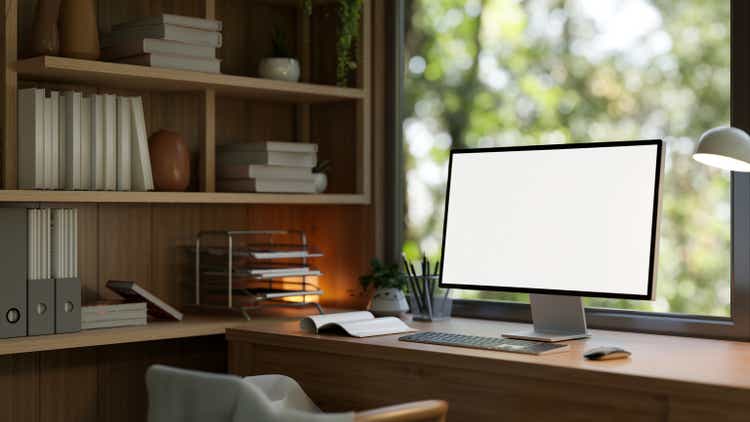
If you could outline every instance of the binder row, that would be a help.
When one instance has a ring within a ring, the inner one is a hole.
[[[33,88],[18,91],[18,176],[20,189],[75,190],[145,191],[154,190],[142,97],[125,97],[107,94],[84,96],[81,92],[68,91],[62,92]]]
[[[2,270],[0,281],[0,338],[5,338],[80,331],[81,323],[81,286],[77,274],[77,209],[46,209],[0,208],[0,263]]]

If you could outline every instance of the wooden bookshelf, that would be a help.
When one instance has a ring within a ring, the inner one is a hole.
[[[256,193],[188,192],[127,192],[105,191],[7,190],[0,190],[0,202],[51,202],[74,203],[134,203],[175,204],[313,204],[368,204],[368,198],[359,194],[290,194]]]
[[[207,89],[213,89],[217,95],[232,97],[261,99],[265,101],[272,101],[298,103],[313,103],[362,100],[365,96],[364,90],[360,89],[307,83],[279,81],[259,78],[168,69],[126,64],[48,56],[41,56],[18,61],[12,66],[20,78],[87,85],[102,85],[113,88],[131,90],[141,90],[163,92],[202,92]]]
[[[178,322],[158,321],[142,326],[122,327],[90,330],[86,330],[75,333],[4,339],[0,340],[0,356],[25,353],[99,346],[139,342],[213,335],[223,335],[228,327],[234,327],[242,324],[246,321],[238,316],[229,317],[186,315],[183,321]]]
[[[317,22],[302,12],[302,2],[207,0],[197,3],[176,3],[148,13],[167,12],[222,20],[224,44],[218,51],[224,73],[216,74],[51,56],[24,57],[29,41],[35,1],[26,0],[3,0],[6,12],[2,37],[2,121],[0,165],[0,202],[174,203],[283,204],[369,204],[371,200],[371,125],[372,77],[369,66],[359,66],[352,88],[335,86],[335,20],[335,2],[313,1]],[[30,86],[95,93],[139,95],[144,98],[149,135],[162,128],[181,132],[188,142],[197,175],[185,193],[117,192],[29,192],[17,190],[17,90]],[[216,193],[216,147],[228,142],[247,142],[269,139],[319,143],[319,160],[332,160],[328,191],[319,195],[257,194]],[[301,61],[301,82],[286,82],[256,77],[257,62],[264,56],[273,29],[279,26],[290,33],[296,55]],[[104,32],[114,24],[142,15],[137,9],[122,9],[115,0],[98,1],[99,28]],[[372,1],[363,4],[359,63],[369,63],[372,55]]]

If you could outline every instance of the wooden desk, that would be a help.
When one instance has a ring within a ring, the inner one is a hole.
[[[571,352],[540,357],[526,355],[400,342],[397,335],[361,339],[329,335],[312,335],[300,331],[297,321],[253,321],[227,330],[230,372],[241,375],[280,373],[294,377],[318,404],[326,411],[362,409],[420,399],[444,399],[450,402],[450,421],[539,421],[543,420],[566,421],[596,420],[609,421],[750,421],[750,344],[746,343],[594,330],[592,339],[567,342],[571,345]],[[521,324],[455,318],[449,321],[436,323],[411,323],[414,327],[425,330],[496,336],[504,331],[526,328]],[[592,363],[582,357],[583,350],[602,345],[622,346],[633,353],[631,359]]]

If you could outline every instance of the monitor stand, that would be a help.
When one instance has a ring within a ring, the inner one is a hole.
[[[587,329],[584,309],[581,297],[575,296],[549,295],[545,294],[530,294],[530,302],[533,326],[533,330],[522,332],[502,334],[502,337],[520,339],[553,342],[590,337]]]

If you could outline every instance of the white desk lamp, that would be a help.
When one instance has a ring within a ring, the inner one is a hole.
[[[750,172],[750,136],[744,131],[740,129],[732,127],[718,127],[709,130],[702,135],[695,152],[692,157],[697,161],[707,165],[728,170],[740,172]]]

